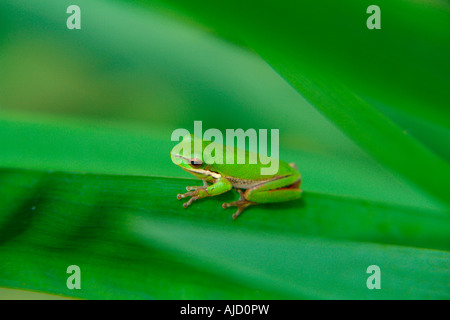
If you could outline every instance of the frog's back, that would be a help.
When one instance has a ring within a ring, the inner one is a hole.
[[[236,155],[238,148],[227,147],[225,152],[235,152],[234,159],[234,163],[213,164],[212,167],[217,170],[218,173],[225,177],[236,187],[246,189],[252,187],[256,184],[277,179],[281,177],[299,174],[296,168],[281,160],[277,160],[273,158],[257,154],[249,151],[245,151],[245,159],[244,164],[237,163],[237,155]],[[274,174],[262,174],[262,168],[273,168]],[[252,160],[257,163],[250,163],[250,160]],[[227,160],[226,156],[224,156],[224,162]],[[276,167],[278,162],[278,169]],[[230,156],[228,159],[232,159]]]

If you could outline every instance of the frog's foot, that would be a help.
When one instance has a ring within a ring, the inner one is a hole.
[[[180,200],[187,197],[191,197],[187,202],[183,203],[183,207],[186,208],[192,204],[192,202],[200,198],[200,196],[199,196],[201,192],[206,192],[206,188],[202,187],[200,187],[196,189],[197,190],[187,192],[187,193],[177,195],[177,199]]]
[[[180,200],[187,197],[191,197],[187,202],[183,203],[183,207],[186,208],[191,205],[193,201],[197,200],[199,198],[198,196],[199,190],[194,190],[196,191],[191,191],[183,194],[179,194],[177,195],[177,199]]]
[[[252,205],[256,204],[256,203],[246,200],[243,192],[239,189],[235,189],[240,195],[240,199],[236,201],[228,203],[223,203],[222,206],[225,209],[232,206],[235,206],[239,209],[232,215],[233,219],[235,219],[241,214],[244,209],[250,205]]]
[[[236,219],[242,212],[247,206],[254,204],[254,203],[247,200],[239,200],[229,203],[223,203],[222,206],[225,209],[232,206],[237,206],[237,211],[232,215],[233,219]]]
[[[192,204],[192,202],[198,199],[203,198],[208,195],[207,191],[206,190],[208,186],[207,182],[203,181],[204,185],[202,186],[189,186],[185,188],[190,192],[187,192],[183,194],[178,194],[176,199],[180,200],[187,197],[191,197],[188,201],[183,204],[183,207],[186,208]]]

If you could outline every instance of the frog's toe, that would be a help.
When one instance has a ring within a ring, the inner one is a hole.
[[[198,192],[196,189],[195,191],[191,191],[183,194],[179,194],[177,195],[177,199],[180,200],[187,197],[191,196],[195,196],[199,193]]]
[[[209,185],[206,180],[202,180],[203,182],[203,186],[187,186],[186,189],[188,191],[201,189],[206,190],[206,189]]]
[[[238,207],[238,209],[232,216],[233,219],[236,219],[241,213],[244,209],[246,207]]]
[[[191,205],[193,201],[197,200],[199,198],[198,196],[194,196],[190,198],[187,202],[183,204],[183,207],[186,208]]]
[[[186,189],[188,191],[193,191],[201,189],[206,190],[206,187],[202,186],[187,186]]]

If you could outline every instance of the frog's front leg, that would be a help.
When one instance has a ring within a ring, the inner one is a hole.
[[[208,195],[204,195],[207,191],[206,190],[209,186],[206,180],[202,180],[203,182],[203,186],[187,186],[186,189],[189,192],[182,194],[178,194],[176,199],[180,200],[186,197],[191,197],[187,202],[183,204],[183,207],[186,208],[194,201],[200,198],[202,198]]]
[[[206,189],[209,185],[206,180],[202,180],[203,182],[203,186],[188,186],[187,185],[186,190],[189,191],[200,189]]]
[[[183,207],[186,208],[191,205],[193,201],[210,196],[213,196],[221,194],[230,190],[232,187],[231,183],[225,178],[221,178],[217,180],[212,185],[208,185],[208,184],[204,179],[203,181],[204,185],[202,186],[188,187],[186,188],[189,192],[182,194],[177,194],[177,199],[180,200],[187,197],[191,197],[187,202],[183,204]]]

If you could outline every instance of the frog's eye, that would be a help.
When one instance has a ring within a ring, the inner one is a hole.
[[[197,158],[191,158],[189,163],[191,167],[196,168],[200,168],[203,164],[202,160],[201,160]]]

